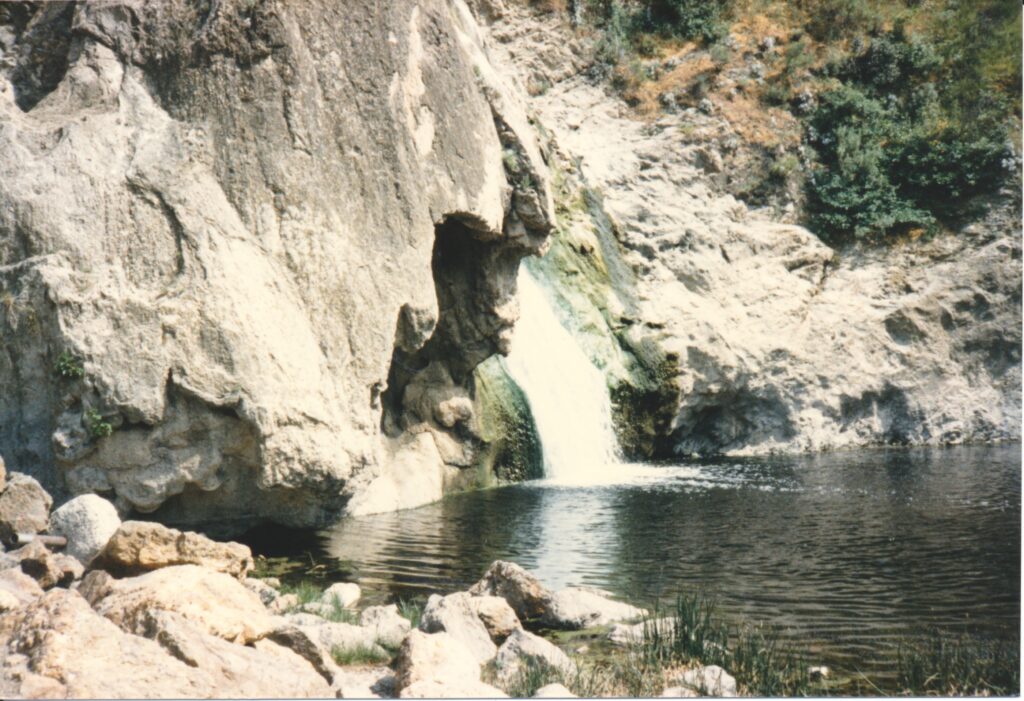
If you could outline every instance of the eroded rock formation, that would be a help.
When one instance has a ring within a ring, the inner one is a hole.
[[[0,334],[0,449],[13,468],[34,475],[56,494],[99,492],[117,499],[119,506],[178,522],[249,522],[260,517],[305,526],[336,517],[348,502],[355,512],[389,509],[435,500],[478,445],[470,373],[485,357],[506,350],[515,315],[515,274],[519,258],[542,249],[553,219],[545,165],[518,96],[491,67],[471,11],[461,0],[326,2],[124,2],[5,5],[0,11]]]

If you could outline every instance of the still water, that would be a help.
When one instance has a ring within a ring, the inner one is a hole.
[[[568,487],[539,482],[457,495],[417,510],[346,520],[319,535],[317,559],[326,558],[332,577],[358,580],[369,603],[423,597],[432,592],[446,593],[472,585],[494,559],[510,559],[533,571],[552,589],[572,584],[596,585],[642,605],[671,600],[680,592],[705,591],[718,599],[720,611],[735,622],[762,623],[812,656],[849,671],[891,666],[896,642],[935,631],[966,632],[1009,641],[1020,639],[1021,448],[1008,446],[917,450],[873,450],[816,456],[721,460],[683,466],[632,468],[615,484]]]

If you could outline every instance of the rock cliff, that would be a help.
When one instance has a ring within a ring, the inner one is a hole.
[[[985,218],[955,232],[890,248],[831,249],[805,228],[780,221],[770,211],[753,209],[716,186],[723,159],[738,138],[723,119],[694,108],[641,120],[588,69],[585,41],[572,41],[567,18],[505,2],[492,30],[499,63],[522,77],[550,144],[559,220],[550,255],[529,263],[541,272],[563,312],[563,324],[572,328],[597,365],[605,369],[617,403],[620,443],[634,457],[816,450],[883,444],[932,444],[1021,439],[1021,238],[1019,193],[1005,193]]]
[[[521,101],[489,63],[472,13],[462,0],[318,2],[126,2],[17,4],[0,7],[0,334],[0,450],[12,468],[34,475],[58,495],[93,491],[109,495],[127,508],[179,522],[268,519],[300,526],[323,522],[349,506],[365,512],[434,500],[459,472],[457,456],[475,432],[470,371],[485,358],[506,348],[516,314],[515,275],[520,257],[542,249],[553,219],[545,167]]]

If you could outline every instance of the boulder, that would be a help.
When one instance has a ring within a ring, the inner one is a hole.
[[[670,681],[676,685],[691,689],[703,696],[732,697],[737,697],[737,684],[735,679],[719,666],[715,665],[702,666],[686,670]]]
[[[287,614],[284,619],[299,628],[328,651],[349,651],[362,648],[371,650],[384,656],[388,653],[378,645],[375,629],[341,622],[332,622],[310,613]]]
[[[523,630],[517,630],[511,634],[498,650],[495,665],[500,679],[506,680],[516,675],[525,665],[542,669],[553,669],[565,675],[572,675],[576,670],[576,666],[562,650],[544,638]]]
[[[498,645],[504,642],[513,632],[522,628],[520,621],[506,600],[500,597],[492,596],[478,596],[469,598],[470,605],[486,629],[493,642]]]
[[[22,572],[19,566],[0,570],[0,595],[2,595],[7,606],[13,609],[12,602],[19,606],[29,603],[42,596],[43,591],[36,580]]]
[[[340,582],[333,584],[326,589],[321,596],[320,601],[329,606],[337,605],[343,608],[351,607],[360,599],[361,593],[360,587],[357,584],[349,582]]]
[[[386,647],[397,648],[411,629],[411,624],[409,620],[400,615],[396,605],[392,604],[387,606],[374,606],[364,609],[360,616],[360,625],[373,631],[377,642]]]
[[[478,680],[453,680],[447,681],[427,680],[413,683],[401,690],[400,698],[428,698],[432,699],[441,698],[508,698],[507,694],[497,688]]]
[[[440,684],[463,685],[477,683],[480,679],[480,665],[473,653],[460,641],[448,633],[439,633],[429,634],[419,630],[412,630],[400,646],[395,664],[397,688],[401,691],[414,684],[426,682],[432,682]]]
[[[245,587],[257,595],[265,606],[269,607],[281,596],[277,589],[271,586],[261,579],[247,577],[241,581]]]
[[[609,641],[617,645],[628,645],[641,642],[645,636],[655,631],[661,635],[672,635],[674,630],[674,619],[668,618],[649,620],[634,624],[616,623],[610,629],[608,635]]]
[[[234,644],[198,629],[179,614],[165,611],[155,611],[150,614],[146,623],[145,636],[157,642],[171,655],[190,667],[206,672],[214,685],[214,696],[228,698],[302,698],[306,697],[321,698],[333,696],[330,686],[332,674],[328,671],[328,679],[298,653],[272,639],[260,639],[250,646]]]
[[[60,578],[60,573],[49,549],[39,541],[33,541],[11,553],[19,562],[19,566],[22,572],[36,581],[41,588],[48,589],[54,586]]]
[[[515,563],[504,561],[494,561],[480,581],[469,589],[469,593],[475,596],[489,595],[503,598],[507,601],[518,617],[522,621],[542,616],[550,605],[551,593],[537,578]]]
[[[397,695],[395,691],[395,677],[393,671],[387,667],[377,666],[366,668],[341,668],[336,675],[333,687],[339,698],[393,698]]]
[[[34,601],[0,618],[0,659],[7,658],[1,675],[19,686],[18,696],[59,698],[202,698],[221,695],[207,672],[189,665],[170,655],[157,642],[126,633],[91,609],[86,601],[75,591],[53,589]]]
[[[72,499],[54,511],[50,517],[49,532],[54,535],[63,536],[67,539],[66,552],[87,566],[103,549],[121,525],[121,521],[113,504],[107,500],[95,494],[85,494]]]
[[[533,698],[578,698],[570,690],[560,683],[552,683],[541,687],[534,693]]]
[[[424,632],[446,632],[464,644],[473,654],[479,663],[484,663],[495,657],[497,649],[488,631],[471,602],[472,598],[467,592],[458,592],[447,596],[431,595],[423,611],[420,627]]]
[[[178,613],[200,630],[233,642],[250,643],[263,637],[278,625],[274,618],[268,613],[256,595],[231,576],[194,565],[168,566],[137,577],[107,581],[106,590],[93,604],[96,610],[127,632],[138,633],[145,631],[147,616],[152,610],[163,610]]]
[[[575,630],[622,621],[641,618],[646,612],[641,609],[625,603],[612,600],[597,590],[579,587],[571,587],[560,590],[552,595],[542,618],[543,622],[551,627]]]
[[[97,566],[121,574],[137,574],[177,565],[200,565],[207,569],[226,573],[240,579],[244,578],[253,565],[251,551],[247,546],[232,542],[220,543],[195,532],[183,532],[152,522],[126,521],[120,525],[98,557]]]
[[[14,472],[9,475],[4,489],[0,496],[0,524],[5,524],[17,533],[35,534],[47,530],[52,499],[36,479],[24,474]]]

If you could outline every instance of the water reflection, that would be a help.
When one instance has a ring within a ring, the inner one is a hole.
[[[717,596],[726,612],[738,619],[766,622],[807,647],[823,652],[833,664],[863,668],[891,654],[893,641],[937,628],[1016,639],[1020,615],[1020,447],[1010,446],[908,451],[868,451],[799,458],[718,461],[678,468],[650,468],[632,473],[623,484],[570,489],[538,483],[455,496],[418,510],[345,521],[324,534],[326,551],[357,578],[372,601],[462,589],[475,581],[493,559],[511,559],[533,570],[551,587],[589,583],[642,603],[671,599],[677,592],[704,589]]]

